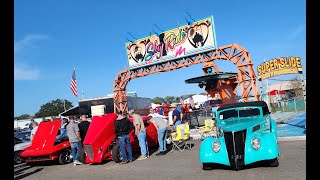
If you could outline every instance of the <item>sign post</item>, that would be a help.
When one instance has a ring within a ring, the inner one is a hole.
[[[304,78],[303,74],[301,74],[300,78],[301,76],[301,87],[303,91],[304,102],[305,110],[306,112],[306,90]]]

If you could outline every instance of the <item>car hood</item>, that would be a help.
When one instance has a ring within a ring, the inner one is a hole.
[[[259,124],[265,120],[265,118],[261,117],[248,117],[244,118],[232,118],[220,121],[218,124],[220,129],[224,130],[225,131],[237,131],[249,128],[250,127],[254,126],[258,124]]]
[[[15,145],[14,147],[14,151],[23,150],[31,145],[31,141],[25,141],[27,142],[20,143]]]
[[[114,121],[118,118],[117,114],[113,113],[112,113],[101,116],[93,116],[88,130],[83,143],[86,151],[89,157],[85,159],[87,163],[92,163],[101,162],[103,157],[104,152],[108,149],[107,148],[115,138],[114,125]]]
[[[46,122],[41,122],[39,125],[33,140],[31,146],[27,147],[21,154],[21,156],[26,156],[37,153],[35,152],[38,151],[49,151],[53,148],[56,137],[61,124],[61,120],[54,120],[56,121]]]

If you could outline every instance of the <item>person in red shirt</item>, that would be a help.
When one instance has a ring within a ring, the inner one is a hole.
[[[166,102],[163,106],[164,113],[163,114],[164,116],[168,116],[169,110],[170,108],[170,104]]]
[[[191,120],[190,115],[189,107],[188,104],[185,104],[184,109],[183,107],[184,111],[184,115],[183,120],[186,121]]]

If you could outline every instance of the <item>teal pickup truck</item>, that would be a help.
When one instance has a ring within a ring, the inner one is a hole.
[[[257,101],[253,102],[249,102],[226,104],[219,107],[216,114],[216,129],[217,135],[214,137],[208,137],[203,140],[200,147],[200,161],[203,165],[203,169],[206,170],[213,169],[217,165],[222,165],[229,166],[237,170],[242,169],[246,166],[258,162],[266,163],[270,166],[277,167],[279,164],[278,158],[280,154],[278,144],[278,140],[276,128],[276,122],[271,117],[267,104],[263,101]]]

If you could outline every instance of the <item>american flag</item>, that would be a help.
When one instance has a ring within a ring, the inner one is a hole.
[[[76,77],[75,68],[72,75],[72,77],[70,87],[73,94],[73,95],[77,96],[77,90]]]

